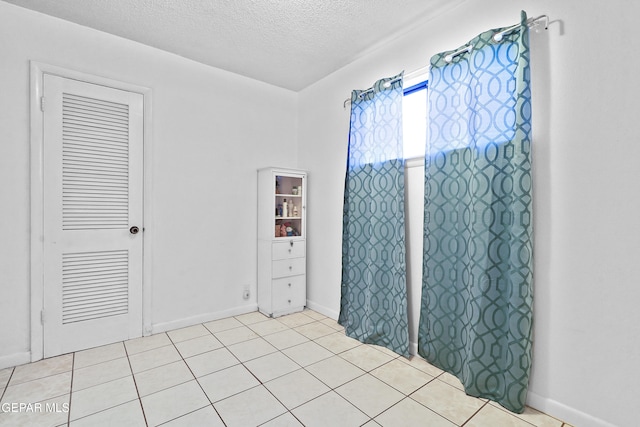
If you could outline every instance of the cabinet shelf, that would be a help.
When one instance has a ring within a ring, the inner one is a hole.
[[[298,170],[275,168],[266,168],[258,170],[258,272],[257,276],[258,294],[258,308],[263,314],[274,317],[303,310],[306,305],[306,190],[306,172]],[[286,212],[286,216],[277,215]]]

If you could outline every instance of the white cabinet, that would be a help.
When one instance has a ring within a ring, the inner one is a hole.
[[[306,304],[306,177],[306,172],[297,170],[278,168],[266,168],[258,170],[258,308],[263,314],[274,317],[303,310]]]

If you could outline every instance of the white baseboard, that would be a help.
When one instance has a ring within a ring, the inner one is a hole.
[[[220,319],[256,311],[258,308],[256,303],[216,312],[202,314],[190,317],[167,322],[158,323],[152,325],[152,332],[153,334],[172,330]]]
[[[527,405],[542,412],[576,426],[585,427],[616,427],[615,425],[603,420],[556,401],[536,394],[532,392],[528,392],[527,399]]]
[[[322,305],[321,305],[309,300],[307,300],[307,308],[308,308],[335,320],[337,320],[339,316],[339,312]]]
[[[31,361],[31,352],[19,352],[21,353],[16,353],[4,356],[0,356],[0,369],[12,367],[32,362]]]

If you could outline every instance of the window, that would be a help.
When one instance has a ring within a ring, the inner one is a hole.
[[[427,79],[412,85],[408,84],[404,89],[403,106],[403,150],[405,159],[420,157],[424,157],[426,144],[427,132]]]

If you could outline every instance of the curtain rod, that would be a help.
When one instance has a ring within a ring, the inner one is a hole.
[[[426,65],[403,75],[405,79],[422,74],[428,71],[431,65]],[[383,84],[384,87],[390,87],[392,83],[394,83],[400,80],[400,77],[392,80],[388,81]],[[346,98],[343,104],[343,108],[346,109],[346,105],[351,102],[351,98]],[[361,96],[371,91],[373,91],[373,87],[371,87],[362,91]]]
[[[534,18],[529,18],[525,21],[528,27],[532,27],[538,24],[539,21],[544,20],[544,29],[547,30],[549,25],[549,19],[548,15],[544,14]],[[514,25],[494,34],[492,38],[495,43],[502,41],[505,35],[515,30],[521,26],[521,24],[516,24]],[[446,56],[445,57],[445,61],[449,63],[453,60],[453,58],[463,53],[472,51],[472,45],[470,44]],[[430,69],[430,65],[426,65],[422,67],[405,74],[404,79],[409,76],[418,75]],[[390,87],[392,83],[394,83],[400,80],[400,78],[388,81],[383,85],[386,87]],[[351,104],[351,99],[349,96],[343,103],[343,109],[346,109],[347,104]],[[361,92],[360,96],[361,96],[373,90],[373,86]]]

